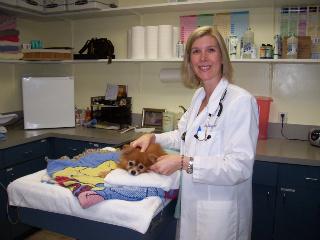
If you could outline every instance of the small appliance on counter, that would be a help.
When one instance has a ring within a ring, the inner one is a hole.
[[[309,133],[309,140],[310,144],[315,146],[320,147],[320,128],[314,128],[310,130]]]
[[[131,97],[119,97],[115,100],[105,100],[105,96],[98,96],[96,97],[91,97],[91,108],[92,118],[97,120],[98,124],[105,124],[106,126],[115,125],[119,126],[120,129],[126,128],[131,125],[132,119],[132,112],[131,108],[132,104],[132,100]]]
[[[60,127],[75,127],[74,98],[74,78],[70,75],[65,77],[23,77],[22,79],[24,124],[24,129],[62,128]]]
[[[16,114],[6,114],[4,115],[0,113],[0,140],[2,140],[6,139],[6,135],[7,131],[6,127],[2,126],[5,124],[9,122],[13,119],[18,117],[18,115]]]

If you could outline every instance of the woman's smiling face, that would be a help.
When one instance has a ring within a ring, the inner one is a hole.
[[[195,40],[191,47],[190,60],[192,68],[196,76],[205,84],[206,81],[212,80],[219,81],[222,76],[222,60],[221,51],[217,41],[213,36],[205,35]]]

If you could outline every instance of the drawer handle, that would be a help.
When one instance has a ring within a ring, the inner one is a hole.
[[[283,192],[293,192],[293,194],[296,190],[295,189],[287,188],[281,188],[279,189]]]
[[[89,142],[89,145],[94,146],[92,147],[98,148],[99,146],[99,144],[95,143]]]
[[[319,180],[317,178],[307,177],[305,177],[305,180],[308,181],[316,182]]]

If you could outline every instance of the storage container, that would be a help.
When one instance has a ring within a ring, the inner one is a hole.
[[[267,139],[268,135],[268,128],[269,118],[270,108],[271,102],[274,100],[270,97],[260,96],[256,96],[257,104],[258,102],[259,116],[259,135],[258,139]]]

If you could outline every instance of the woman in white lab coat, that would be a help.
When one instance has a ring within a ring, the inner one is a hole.
[[[199,87],[196,91],[188,109],[179,122],[177,130],[160,134],[147,134],[130,143],[134,146],[140,146],[143,152],[151,142],[156,142],[165,147],[176,148],[180,149],[180,155],[167,155],[159,158],[157,163],[152,166],[152,170],[159,173],[168,175],[180,169],[182,173],[181,199],[180,240],[249,240],[251,233],[252,205],[252,173],[258,134],[258,111],[255,98],[245,90],[230,83],[232,78],[232,69],[225,43],[219,32],[210,27],[200,27],[191,34],[188,40],[182,68],[182,74],[186,85]]]

